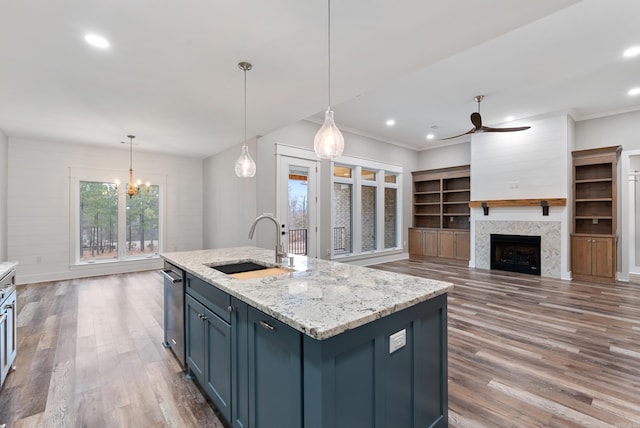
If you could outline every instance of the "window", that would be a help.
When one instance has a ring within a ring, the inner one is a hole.
[[[348,254],[352,252],[353,196],[353,189],[352,168],[345,166],[334,166],[333,195],[333,200],[332,204],[334,208],[333,225],[333,254]]]
[[[118,198],[114,183],[109,183],[82,181],[80,185],[80,234],[81,238],[79,260],[83,262],[99,259],[117,258],[118,238]]]
[[[393,250],[399,248],[401,239],[399,235],[401,214],[400,191],[398,184],[402,173],[401,167],[353,158],[344,157],[340,160],[349,160],[352,164],[333,164],[332,210],[333,236],[333,256],[342,256]]]
[[[161,250],[162,243],[161,212],[161,186],[157,184],[151,185],[147,188],[143,186],[137,194],[130,197],[121,190],[116,188],[115,180],[99,180],[104,173],[78,169],[72,169],[72,199],[71,215],[76,225],[72,234],[75,250],[72,256],[71,264],[110,262],[144,258],[157,257]]]

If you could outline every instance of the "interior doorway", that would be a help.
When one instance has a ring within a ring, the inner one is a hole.
[[[317,257],[318,248],[318,207],[317,198],[318,194],[317,185],[317,161],[295,158],[287,156],[279,156],[278,168],[279,188],[278,217],[285,226],[286,233],[283,242],[287,253],[304,255],[311,257]]]
[[[633,239],[629,243],[629,272],[633,274],[640,274],[640,215],[637,214],[640,207],[640,155],[631,155],[629,158],[629,171],[628,175],[629,189],[629,223],[630,235]]]

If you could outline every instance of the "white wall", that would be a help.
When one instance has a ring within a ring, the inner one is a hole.
[[[631,112],[576,122],[575,131],[575,150],[579,150],[620,145],[626,150],[640,149],[640,134],[637,127],[640,123],[640,110]]]
[[[424,170],[435,169],[458,166],[470,164],[471,160],[470,142],[464,142],[453,145],[445,146],[433,149],[425,150],[419,152],[417,170]]]
[[[525,131],[509,133],[480,133],[472,136],[471,151],[471,171],[472,179],[471,196],[472,200],[543,198],[567,198],[567,175],[568,119],[566,115],[529,122],[531,129]]]
[[[566,115],[562,115],[530,121],[531,130],[511,133],[483,133],[473,135],[471,143],[471,200],[489,200],[543,198],[569,198],[569,176],[567,169],[570,163],[569,152],[573,142],[568,140],[573,137],[573,121]],[[475,266],[474,251],[476,246],[475,237],[475,222],[485,220],[524,221],[559,221],[561,225],[561,250],[560,277],[569,279],[569,236],[570,232],[569,207],[550,207],[550,216],[542,216],[542,209],[520,208],[507,207],[503,208],[490,208],[488,217],[483,215],[483,210],[479,208],[471,209],[471,255],[470,266]]]
[[[204,181],[203,185],[204,201],[204,248],[219,248],[250,245],[255,245],[255,241],[248,240],[249,229],[256,216],[256,177],[250,178],[240,178],[235,175],[234,168],[235,163],[241,152],[241,144],[204,160]],[[261,159],[257,159],[256,146],[256,139],[246,142],[251,156],[256,162],[258,172],[262,167]]]
[[[313,150],[313,138],[321,125],[306,121],[300,121],[259,138],[257,143],[258,157],[259,161],[257,173],[257,213],[270,212],[276,213],[276,143]],[[349,132],[343,132],[345,140],[345,148],[344,155],[383,162],[403,166],[403,223],[402,227],[403,243],[407,241],[407,228],[411,223],[411,171],[417,170],[417,157],[415,151],[403,148]],[[331,203],[330,199],[331,179],[330,161],[321,161],[320,170],[320,200],[321,212],[319,225],[321,231],[331,231]],[[259,247],[272,248],[275,237],[270,229],[259,234],[257,243]],[[331,248],[331,233],[320,233],[320,257],[325,257],[327,250]],[[406,244],[403,251],[407,251]]]
[[[8,138],[0,129],[0,261],[7,261],[7,214],[8,216],[7,207],[8,177]]]
[[[8,258],[20,262],[17,277],[18,283],[46,281],[158,268],[162,265],[161,260],[101,264],[79,267],[70,267],[70,168],[91,168],[114,171],[114,178],[119,174],[121,181],[126,183],[129,164],[129,150],[98,148],[88,146],[9,138],[8,149]],[[203,223],[202,161],[198,159],[151,154],[134,151],[134,175],[143,178],[145,173],[166,176],[166,210],[163,252],[202,249]]]

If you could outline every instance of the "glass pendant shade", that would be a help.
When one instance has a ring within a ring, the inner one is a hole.
[[[248,146],[244,145],[242,147],[242,153],[237,160],[235,164],[235,172],[238,177],[249,178],[254,176],[256,172],[256,166],[255,162],[251,157],[248,150]]]
[[[344,150],[344,138],[342,134],[335,124],[333,116],[334,112],[329,108],[325,113],[325,120],[322,126],[315,135],[314,142],[314,151],[319,158],[326,159],[331,159],[342,155]]]

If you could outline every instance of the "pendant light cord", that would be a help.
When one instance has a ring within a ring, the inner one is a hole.
[[[133,137],[131,136],[129,136],[130,140],[130,170],[132,170],[132,143]]]
[[[243,145],[246,145],[246,141],[247,113],[247,98],[246,79],[247,69],[245,66],[244,71],[244,136]]]
[[[329,111],[331,108],[331,2],[332,1],[328,0],[328,33],[327,31],[328,37],[328,91]]]

